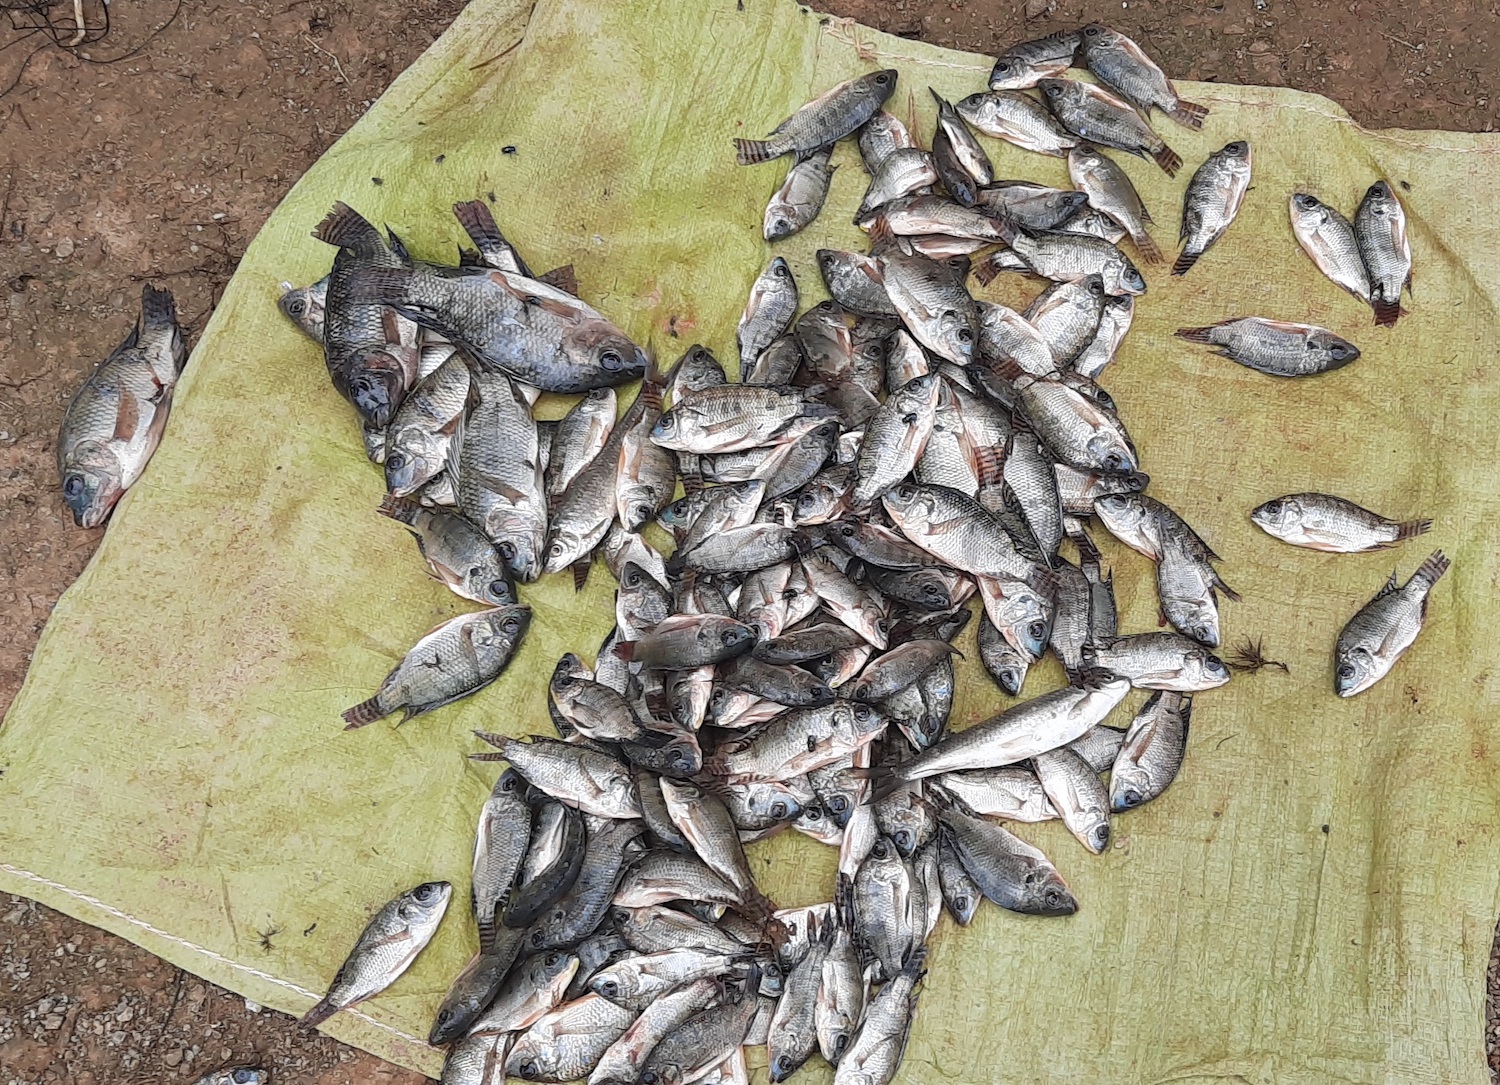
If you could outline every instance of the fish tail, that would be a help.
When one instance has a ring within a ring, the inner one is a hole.
[[[1432,526],[1433,521],[1429,519],[1414,519],[1397,524],[1396,541],[1404,541],[1428,532]]]
[[[622,640],[615,644],[613,650],[616,655],[621,659],[627,662],[631,662],[635,660],[636,647],[639,642],[631,640]]]
[[[484,201],[477,199],[454,204],[452,210],[460,225],[482,253],[509,245],[497,225],[490,209]]]
[[[734,139],[738,164],[747,165],[763,163],[780,156],[773,152],[768,141],[760,140]]]
[[[1202,253],[1185,250],[1179,254],[1174,263],[1171,272],[1172,276],[1182,276],[1196,264]]]
[[[1171,148],[1164,143],[1161,147],[1151,153],[1151,157],[1164,172],[1170,177],[1174,177],[1182,165],[1182,158]]]
[[[505,754],[496,752],[482,752],[468,755],[468,759],[482,762],[507,761]]]
[[[1003,470],[1005,459],[1004,449],[1000,447],[982,447],[974,450],[975,468],[981,487],[990,487],[998,484],[1003,477]]]
[[[508,740],[506,736],[478,730],[474,730],[472,734],[491,745],[503,749]],[[472,755],[478,758],[486,755]]]
[[[380,505],[377,510],[380,514],[398,521],[409,526],[414,524],[417,514],[423,509],[418,503],[405,498],[388,494],[383,497]]]
[[[1374,312],[1374,322],[1376,326],[1387,327],[1395,326],[1403,312],[1398,301],[1377,299],[1372,301],[1372,305]]]
[[[1001,270],[995,256],[990,256],[978,263],[973,269],[972,273],[975,279],[983,286],[988,286],[999,274]]]
[[[1437,582],[1444,575],[1451,565],[1450,559],[1440,550],[1436,550],[1422,564],[1413,575],[1413,579],[1419,579],[1425,582],[1429,588]]]
[[[1220,578],[1216,574],[1214,578],[1214,586],[1227,598],[1235,602],[1241,602],[1242,598],[1240,594],[1235,591],[1231,588]]]
[[[592,553],[572,565],[571,568],[575,592],[581,592],[587,583],[592,565]]]
[[[478,929],[479,949],[480,954],[485,955],[490,954],[494,949],[496,934],[496,927],[493,915],[486,917],[476,917],[476,924]]]
[[[370,222],[342,201],[337,201],[329,213],[312,232],[312,236],[329,244],[363,255],[374,255],[386,251],[386,241]]]
[[[542,282],[566,293],[577,296],[578,290],[578,283],[574,266],[570,263],[543,273],[537,277],[537,281]]]
[[[1181,328],[1174,333],[1175,337],[1181,338],[1191,342],[1212,345],[1212,335],[1217,326]]]
[[[387,711],[380,706],[378,695],[348,709],[341,714],[346,723],[345,731],[360,728],[376,721],[386,715]]]
[[[299,1029],[306,1031],[314,1028],[338,1012],[340,1007],[332,1003],[329,997],[325,996],[300,1018],[298,1022]]]
[[[685,454],[679,454],[679,471],[685,493],[691,495],[702,491],[705,487],[703,478],[695,455],[693,461],[691,466],[685,463]]]
[[[141,309],[142,323],[145,328],[165,328],[174,325],[177,320],[177,313],[173,294],[168,290],[158,289],[149,283],[145,283],[142,290]]]
[[[870,225],[868,232],[872,247],[885,244],[891,241],[895,236],[891,230],[887,216],[883,212],[876,215]]]
[[[1144,229],[1139,235],[1133,237],[1132,241],[1142,257],[1147,263],[1157,264],[1163,261],[1163,255],[1157,243]]]
[[[1173,109],[1168,111],[1168,115],[1181,124],[1191,129],[1198,130],[1202,128],[1204,118],[1210,113],[1209,107],[1179,99]]]

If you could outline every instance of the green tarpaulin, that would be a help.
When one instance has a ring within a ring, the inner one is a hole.
[[[0,738],[0,885],[107,928],[253,1000],[298,1014],[322,991],[374,907],[422,879],[452,879],[459,897],[433,945],[392,990],[326,1028],[395,1062],[436,1073],[442,1055],[421,1042],[439,998],[476,943],[464,907],[475,815],[497,769],[467,761],[473,729],[545,733],[544,682],[561,652],[592,653],[611,620],[612,580],[600,570],[578,597],[564,575],[526,591],[537,618],[511,671],[483,694],[395,729],[389,722],[345,734],[338,712],[366,695],[421,632],[465,606],[426,575],[405,530],[375,514],[383,481],[365,460],[351,411],[331,390],[318,352],[276,312],[276,282],[322,276],[333,252],[308,234],[336,198],[393,227],[424,257],[447,258],[461,235],[447,208],[493,192],[496,218],[535,267],[574,263],[584,297],[668,358],[696,339],[732,358],[734,326],[749,286],[772,252],[760,239],[762,209],[786,165],[734,166],[731,138],[760,135],[807,98],[876,64],[901,70],[892,108],[932,135],[931,85],[952,99],[983,88],[988,61],[878,34],[777,0],[476,2],[296,187],[253,243],[193,356],[156,461],[121,506],[92,564],[58,604]],[[1208,536],[1244,603],[1225,605],[1226,640],[1255,636],[1291,673],[1264,672],[1197,699],[1187,765],[1167,796],[1119,822],[1114,846],[1090,857],[1055,823],[1020,830],[1053,857],[1083,904],[1069,920],[1026,919],[987,907],[969,931],[941,923],[902,1082],[1484,1082],[1482,986],[1497,906],[1496,720],[1496,451],[1500,140],[1463,134],[1361,131],[1331,102],[1285,90],[1187,84],[1183,92],[1214,110],[1201,134],[1159,125],[1189,165],[1175,182],[1142,160],[1125,163],[1170,243],[1188,172],[1231,138],[1253,143],[1256,181],[1238,223],[1184,280],[1154,268],[1120,361],[1106,377],[1160,496]],[[1417,266],[1412,314],[1391,331],[1313,269],[1288,230],[1287,196],[1302,186],[1349,211],[1377,177],[1401,183]],[[1455,562],[1433,595],[1428,631],[1388,680],[1350,702],[1332,696],[1330,650],[1339,627],[1396,567],[1404,577],[1437,545]],[[1394,516],[1435,518],[1432,534],[1392,552],[1340,557],[1290,549],[1252,528],[1246,512],[1271,495],[1313,489],[1336,492]],[[1327,325],[1364,349],[1356,365],[1314,380],[1280,383],[1171,337],[1174,329],[1251,313]],[[852,146],[839,146],[831,203],[808,231],[782,245],[810,302],[822,296],[812,252],[862,243],[850,220],[865,183]],[[788,906],[829,897],[833,852],[787,835],[751,851],[769,893]],[[1150,564],[1106,539],[1127,631],[1157,625]],[[956,726],[987,716],[1004,702],[969,651],[955,714]],[[997,174],[1067,184],[1064,162],[989,143]],[[980,295],[1017,303],[1039,287],[1013,278]],[[1051,667],[1031,675],[1031,694],[1059,680]],[[256,930],[284,930],[267,951]]]

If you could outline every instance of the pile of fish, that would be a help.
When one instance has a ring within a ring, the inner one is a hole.
[[[1204,118],[1127,37],[1097,26],[1019,46],[998,59],[990,91],[939,108],[930,151],[884,108],[898,73],[882,70],[840,85],[793,114],[764,141],[736,141],[742,164],[796,156],[764,219],[771,240],[801,230],[823,205],[833,144],[854,136],[871,180],[856,223],[870,234],[869,252],[820,250],[817,264],[831,298],[804,309],[794,270],[779,256],[757,278],[737,328],[738,380],[700,344],[665,370],[580,297],[568,269],[534,277],[480,200],[454,208],[475,247],[454,267],[425,262],[341,203],[314,233],[338,249],[328,279],[284,295],[282,309],[323,346],[332,383],[356,409],[390,491],[379,511],[409,528],[435,577],[484,608],[448,621],[418,641],[369,699],[344,713],[351,729],[400,711],[406,720],[476,692],[504,672],[531,623],[520,585],[570,569],[581,588],[597,554],[617,581],[613,630],[591,655],[565,654],[549,680],[550,733],[520,738],[480,731],[476,760],[508,763],[479,815],[469,899],[480,948],[441,1003],[430,1042],[451,1045],[443,1081],[743,1082],[747,1047],[764,1044],[773,1082],[820,1055],[843,1084],[883,1085],[895,1076],[913,1023],[928,941],[943,913],[968,926],[985,898],[1009,912],[1066,917],[1080,905],[1052,860],[1005,826],[1059,819],[1090,854],[1108,847],[1113,819],[1162,795],[1182,767],[1195,695],[1225,684],[1218,596],[1235,599],[1205,538],[1146,489],[1137,448],[1101,378],[1117,355],[1146,282],[1116,241],[1159,261],[1141,197],[1101,146],[1150,156],[1171,174],[1181,163],[1146,121],[1152,107],[1196,129]],[[434,936],[454,889],[429,881],[390,901],[371,921],[307,1026],[386,989]],[[1336,690],[1346,696],[1374,684],[1414,640],[1446,560],[1436,553],[1402,589],[1390,584],[1339,636]],[[1394,522],[1328,495],[1297,494],[1263,504],[1252,519],[1280,540],[1333,552],[1383,548],[1427,530],[1427,521]],[[1250,319],[1192,332],[1240,362],[1281,376],[1337,369],[1354,349],[1327,331]],[[838,874],[824,904],[780,909],[757,881],[745,847],[789,829],[838,849]],[[1237,140],[1209,157],[1186,188],[1181,275],[1230,227],[1250,185],[1250,147]],[[1033,665],[1050,650],[1069,678],[963,730],[950,731],[958,635],[972,618],[981,663],[1006,695],[1021,696]],[[1163,629],[1120,631],[1112,579],[1089,532],[1098,525],[1154,563]],[[996,179],[971,128],[1068,159],[1077,192]],[[982,281],[1012,270],[1050,281],[1022,313],[972,296],[969,271]],[[532,409],[540,391],[580,396],[559,422],[539,422]],[[1407,273],[1384,270],[1369,297],[1388,307]],[[1079,52],[1105,89],[1059,77]],[[675,544],[665,555],[642,532],[654,521]],[[615,388],[640,378],[638,394],[620,415]],[[1143,692],[1117,727],[1109,723],[1133,688]]]

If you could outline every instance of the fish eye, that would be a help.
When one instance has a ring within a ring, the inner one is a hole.
[[[231,1080],[238,1085],[243,1085],[257,1081],[258,1075],[257,1071],[251,1069],[241,1068],[233,1071],[231,1076]]]
[[[788,815],[788,809],[786,803],[778,800],[771,805],[770,812],[773,818],[777,820],[782,820]]]
[[[830,811],[837,816],[842,816],[843,813],[847,811],[849,804],[847,797],[840,795],[835,795],[828,800],[827,805]]]
[[[1095,829],[1092,835],[1098,845],[1102,847],[1107,844],[1110,834],[1110,830],[1107,823],[1098,825]]]
[[[961,342],[966,343],[972,342],[974,336],[971,330],[967,327],[963,327],[958,330],[955,337]]]
[[[792,1069],[792,1060],[791,1056],[785,1054],[778,1057],[776,1061],[778,1071],[783,1074],[789,1074]]]
[[[514,544],[508,541],[504,541],[499,544],[498,549],[499,554],[505,561],[509,562],[514,560],[517,552]]]
[[[1007,72],[1011,70],[1011,64],[1007,61],[999,61],[995,66],[995,70],[1001,72]]]
[[[889,859],[891,852],[890,847],[883,838],[875,842],[871,849],[871,856],[880,860]]]
[[[1343,663],[1337,669],[1337,673],[1340,678],[1347,679],[1353,678],[1356,672],[1354,667],[1348,663]]]
[[[852,525],[846,524],[841,524],[838,529],[839,534],[846,538],[853,538],[856,534],[856,530]]]
[[[882,72],[875,77],[875,81],[877,84],[884,85],[890,82],[890,77],[888,73]]]
[[[778,260],[773,266],[773,272],[777,277],[784,278],[788,277],[789,273],[789,268],[784,261]]]
[[[1234,141],[1227,148],[1231,154],[1238,156],[1244,154],[1248,148],[1246,143],[1242,141]]]
[[[613,980],[605,980],[599,984],[599,993],[604,996],[610,998],[617,996],[619,992],[619,986],[617,982]]]
[[[798,497],[797,504],[798,508],[810,507],[814,505],[816,498],[811,492],[806,492]]]
[[[561,954],[557,952],[552,952],[545,957],[543,963],[549,967],[555,966],[562,958]]]
[[[601,365],[605,368],[611,370],[618,370],[623,364],[623,359],[619,352],[611,349],[601,353],[599,360]]]
[[[1125,272],[1125,280],[1133,287],[1144,285],[1144,280],[1138,270],[1131,268]],[[1101,285],[1100,290],[1103,290]]]
[[[1282,510],[1282,502],[1279,500],[1274,500],[1265,504],[1265,510],[1268,515],[1278,515]]]
[[[294,316],[300,316],[306,311],[306,302],[302,299],[298,298],[290,301],[287,306],[289,312]]]
[[[549,553],[555,556],[562,555],[565,551],[565,545],[560,541],[553,544],[549,549]]]
[[[1031,638],[1035,640],[1041,640],[1046,633],[1045,623],[1039,619],[1032,622],[1028,627],[1028,633]]]
[[[822,812],[817,806],[809,806],[803,812],[804,816],[810,821],[816,822],[822,820]]]
[[[1333,344],[1330,348],[1330,353],[1335,360],[1341,360],[1354,355],[1354,351],[1346,344],[1339,342]]]
[[[861,705],[855,707],[853,714],[856,720],[863,722],[867,721],[870,717],[871,711],[867,706]]]
[[[658,420],[657,425],[663,432],[669,432],[676,428],[676,418],[674,414],[669,411]]]
[[[1050,97],[1058,97],[1062,92],[1062,86],[1055,84],[1047,87],[1046,92]]]
[[[425,883],[416,888],[413,895],[415,900],[419,903],[425,903],[432,899],[437,893],[436,886],[431,883]]]
[[[642,1085],[659,1085],[661,1079],[659,1074],[653,1070],[647,1070],[640,1075],[639,1080]]]
[[[1044,892],[1044,901],[1049,908],[1054,908],[1058,907],[1062,904],[1063,900],[1061,893],[1054,888],[1050,888]]]
[[[1100,33],[1100,27],[1091,24],[1090,26],[1086,27],[1084,32],[1086,36],[1095,37]]]
[[[1122,799],[1125,805],[1132,808],[1139,805],[1143,802],[1143,796],[1139,791],[1133,788],[1129,788],[1122,794]]]
[[[522,1078],[529,1080],[536,1078],[539,1074],[539,1065],[533,1060],[529,1060],[519,1065],[518,1070]]]
[[[64,482],[63,491],[66,498],[73,499],[79,497],[83,493],[84,485],[82,478],[77,475],[69,475]]]
[[[732,629],[726,629],[720,635],[721,643],[726,646],[732,646],[739,640],[738,630]]]
[[[847,1033],[841,1033],[835,1038],[833,1046],[836,1054],[841,1054],[849,1047],[850,1038]]]
[[[520,626],[520,620],[515,616],[509,616],[502,624],[502,628],[505,632],[513,634],[519,630]]]
[[[532,932],[530,940],[535,947],[540,948],[545,940],[545,935],[543,931],[539,929]]]
[[[1124,469],[1124,462],[1121,456],[1116,452],[1110,452],[1102,459],[1106,470],[1117,471]]]
[[[911,850],[914,844],[914,839],[912,833],[908,830],[902,829],[897,831],[893,838],[899,851],[907,852]]]
[[[636,507],[635,513],[638,518],[643,521],[650,519],[653,511],[651,506],[646,504],[641,504]]]

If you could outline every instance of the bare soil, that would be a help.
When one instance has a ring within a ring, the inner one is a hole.
[[[201,329],[244,248],[294,181],[447,26],[462,0],[150,0],[114,5],[110,30],[70,49],[8,26],[35,21],[15,0],[0,0],[0,713],[15,697],[42,626],[61,592],[80,573],[103,533],[76,529],[59,496],[53,442],[66,403],[92,367],[120,341],[133,321],[142,280],[170,286],[193,333]],[[1172,76],[1295,87],[1328,95],[1366,126],[1491,131],[1496,121],[1500,7],[1479,2],[1383,4],[1370,0],[1209,0],[1028,0],[823,0],[816,6],[898,34],[966,50],[992,53],[1006,43],[1098,19],[1142,41]],[[0,1085],[185,1083],[221,1066],[254,1063],[271,1070],[280,1085],[414,1085],[423,1079],[318,1035],[302,1036],[285,1015],[257,1009],[115,937],[18,898],[0,899]],[[1495,1067],[1500,976],[1492,962],[1487,1035]],[[72,4],[50,7],[65,42],[71,35]],[[100,24],[99,0],[86,0],[87,23]]]

